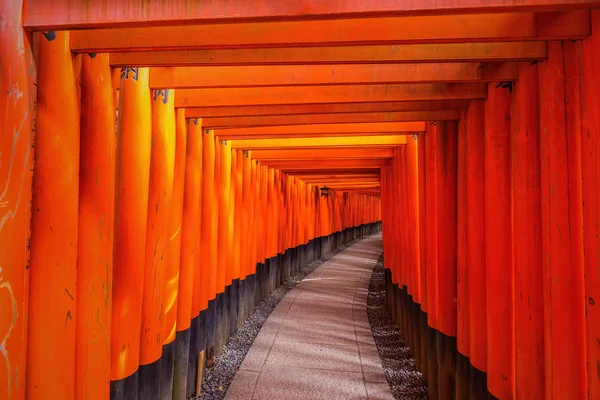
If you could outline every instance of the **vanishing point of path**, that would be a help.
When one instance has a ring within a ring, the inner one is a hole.
[[[367,315],[367,297],[370,278],[373,268],[382,252],[381,234],[377,234],[362,240],[344,250],[317,268],[283,298],[264,324],[229,388],[225,399],[393,399],[389,389],[373,339]]]

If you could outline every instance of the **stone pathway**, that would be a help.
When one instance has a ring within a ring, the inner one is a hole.
[[[230,386],[225,399],[393,399],[373,339],[367,315],[367,297],[371,272],[382,252],[381,234],[377,234],[360,241],[338,254],[316,269],[283,298],[264,324]]]

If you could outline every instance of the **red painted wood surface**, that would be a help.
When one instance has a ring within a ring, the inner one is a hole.
[[[490,84],[485,107],[484,151],[485,201],[485,257],[487,304],[486,309],[487,331],[487,359],[488,389],[494,396],[504,399],[514,398],[515,385],[514,372],[514,299],[512,245],[510,160],[511,94],[509,89]]]
[[[538,73],[538,66],[523,64],[520,69],[518,82],[513,86],[511,149],[514,235],[513,240],[514,261],[515,345],[516,398],[544,398],[544,376],[545,372],[544,353],[544,330],[543,273],[541,235],[540,128],[540,111]]]

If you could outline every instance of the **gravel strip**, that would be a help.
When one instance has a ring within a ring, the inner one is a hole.
[[[409,350],[398,327],[392,323],[391,316],[386,306],[383,258],[383,254],[376,264],[371,277],[367,302],[367,309],[373,337],[380,357],[386,378],[390,386],[391,392],[395,399],[427,399],[427,387],[422,380],[422,374],[416,370],[415,361],[409,354]]]
[[[339,247],[329,254],[309,264],[303,268],[294,276],[289,279],[281,286],[274,291],[256,307],[253,313],[246,321],[235,336],[231,338],[219,356],[215,358],[214,365],[210,368],[206,368],[202,384],[202,394],[196,399],[223,399],[236,373],[264,323],[282,298],[293,288],[315,269],[334,256],[358,241],[358,239]]]

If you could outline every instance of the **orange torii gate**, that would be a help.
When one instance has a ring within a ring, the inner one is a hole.
[[[463,0],[295,1],[169,1],[0,0],[1,114],[0,207],[0,393],[10,399],[185,398],[197,393],[203,358],[211,358],[250,313],[255,304],[303,264],[349,240],[383,227],[386,256],[388,305],[428,383],[430,398],[528,398],[597,398],[600,394],[598,370],[600,328],[598,254],[598,93],[600,2],[593,0]],[[320,196],[322,186],[331,187],[330,196]]]

